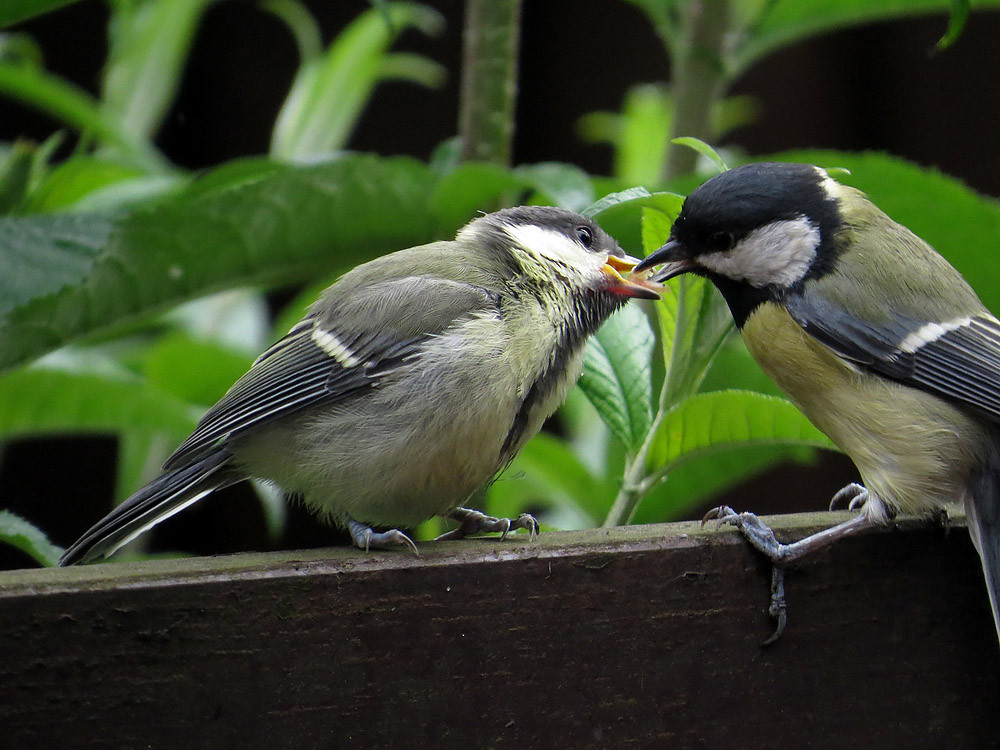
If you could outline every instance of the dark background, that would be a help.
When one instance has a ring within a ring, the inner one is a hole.
[[[758,121],[734,132],[725,141],[755,155],[803,147],[886,151],[943,171],[990,195],[1000,195],[1000,179],[995,158],[1000,106],[996,82],[1000,67],[1000,13],[973,13],[960,40],[944,53],[931,51],[947,25],[944,14],[828,34],[782,50],[747,71],[731,93],[754,95],[761,105]],[[610,171],[610,149],[581,142],[574,127],[581,114],[597,110],[619,110],[625,90],[633,84],[670,79],[666,54],[644,16],[624,0],[578,3],[555,0],[525,0],[515,157],[517,163],[552,160],[572,162],[597,175]],[[299,62],[285,25],[250,2],[224,0],[210,7],[197,35],[180,91],[157,142],[174,163],[201,170],[232,158],[266,152],[272,124]],[[22,442],[6,449],[0,471],[0,505],[31,519],[60,544],[67,545],[109,509],[114,472],[115,441],[68,439]],[[428,157],[433,148],[456,131],[462,9],[460,0],[428,1],[447,18],[445,34],[432,40],[408,31],[394,48],[423,53],[444,65],[451,74],[446,85],[435,91],[396,81],[380,85],[350,144],[357,150]],[[258,505],[235,487],[157,527],[152,546],[204,553],[268,547]],[[42,44],[48,68],[96,95],[105,49],[105,4],[88,0],[16,27],[33,35]],[[855,475],[844,457],[825,456],[818,467],[797,467],[769,474],[725,496],[728,503],[765,512],[823,507],[832,492]],[[22,136],[43,140],[59,125],[8,100],[0,99],[0,141]],[[369,3],[307,1],[329,40]],[[336,535],[293,510],[284,547],[328,544]],[[0,550],[0,565],[29,565],[28,559]]]

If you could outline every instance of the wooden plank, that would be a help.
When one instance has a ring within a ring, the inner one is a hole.
[[[789,571],[789,628],[782,641],[765,650],[768,567],[730,530],[704,529],[692,523],[544,535],[533,544],[520,537],[422,545],[422,556],[335,549],[0,573],[0,747],[168,748],[663,747],[925,748],[991,747],[1000,735],[1000,655],[978,562],[964,526],[945,530],[907,519],[895,527],[843,542]],[[844,518],[843,514],[807,514],[772,518],[787,539]]]

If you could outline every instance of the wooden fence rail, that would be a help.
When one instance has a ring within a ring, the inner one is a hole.
[[[784,639],[766,649],[759,645],[768,635],[768,568],[729,528],[718,531],[689,523],[543,535],[531,544],[522,537],[421,545],[422,556],[335,549],[0,573],[0,747],[19,748],[654,748],[989,748],[1000,743],[1000,655],[977,557],[961,522],[946,530],[906,519],[892,527],[843,542],[788,571],[789,623]],[[770,519],[787,539],[842,519],[844,514],[804,514]]]

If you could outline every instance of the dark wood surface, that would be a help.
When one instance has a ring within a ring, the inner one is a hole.
[[[995,748],[1000,737],[1000,655],[977,556],[961,523],[947,530],[905,520],[894,527],[843,542],[788,571],[789,625],[785,638],[767,649],[760,646],[772,627],[766,615],[768,568],[731,530],[704,529],[693,523],[543,535],[532,544],[523,537],[421,545],[422,556],[335,549],[0,573],[0,747],[21,748],[523,748],[632,747],[695,748]],[[787,539],[844,518],[844,514],[807,514],[773,519]]]

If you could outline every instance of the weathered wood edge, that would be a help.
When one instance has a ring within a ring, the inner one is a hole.
[[[574,531],[545,531],[531,542],[524,533],[509,536],[506,540],[484,537],[451,542],[421,542],[420,556],[394,551],[364,551],[343,547],[99,564],[69,567],[0,571],[0,598],[153,586],[187,585],[225,580],[248,580],[309,575],[411,569],[432,566],[464,565],[516,560],[555,558],[689,548],[707,545],[739,545],[746,544],[734,528],[690,521]],[[763,517],[782,540],[791,541],[848,519],[853,513],[843,511],[788,514]],[[882,528],[867,530],[865,534],[890,533],[926,527],[928,520],[907,515]],[[965,516],[958,510],[949,514],[949,528],[965,527]]]

